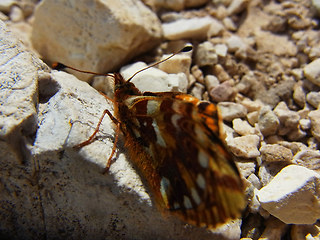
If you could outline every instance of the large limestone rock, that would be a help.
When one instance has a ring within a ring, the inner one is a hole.
[[[41,55],[45,59],[50,62],[57,61],[84,70],[89,70],[95,72],[106,72],[115,70],[131,58],[149,50],[154,47],[159,43],[162,32],[161,24],[156,15],[142,3],[139,1],[128,0],[112,1],[87,1],[83,0],[72,2],[66,0],[50,1],[45,0],[40,3],[36,10],[33,26],[32,41],[34,47]],[[84,80],[90,79],[93,76],[75,73]]]

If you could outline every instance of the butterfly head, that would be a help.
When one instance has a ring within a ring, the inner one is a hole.
[[[114,76],[114,90],[116,98],[117,99],[123,99],[126,97],[124,96],[133,95],[141,95],[141,92],[136,88],[134,84],[127,80],[127,82],[120,73],[114,73],[113,78]]]

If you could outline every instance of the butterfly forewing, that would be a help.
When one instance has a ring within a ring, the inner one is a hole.
[[[120,122],[120,126],[125,138],[125,143],[129,151],[130,157],[153,193],[154,202],[162,209],[166,209],[191,224],[212,228],[229,220],[238,217],[245,205],[239,173],[231,157],[219,137],[219,122],[215,105],[206,102],[202,102],[195,98],[186,94],[170,92],[164,93],[140,93],[132,83],[128,83],[116,76],[117,87],[115,92],[116,108],[116,116]]]

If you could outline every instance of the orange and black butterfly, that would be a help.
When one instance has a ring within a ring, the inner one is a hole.
[[[129,157],[151,192],[153,200],[162,211],[169,212],[179,217],[187,223],[212,229],[228,221],[239,217],[246,204],[239,172],[233,160],[232,156],[224,146],[224,142],[221,138],[220,127],[222,123],[218,110],[214,104],[202,101],[187,94],[176,92],[140,92],[131,81],[132,77],[127,81],[118,72],[112,75],[115,81],[114,94],[114,116],[106,109],[99,123],[94,134],[86,141],[77,146],[84,146],[91,142],[98,129],[104,115],[108,114],[116,125],[116,143],[118,134],[120,130],[124,136],[125,145],[128,150]],[[112,156],[115,150],[115,145],[106,168],[110,167]],[[190,51],[189,46],[181,51]],[[58,67],[65,67],[63,64]]]

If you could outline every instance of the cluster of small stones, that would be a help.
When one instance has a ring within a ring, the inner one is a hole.
[[[237,163],[244,181],[248,202],[248,207],[242,220],[241,231],[241,239],[279,239],[287,235],[294,239],[318,239],[320,235],[320,191],[320,154],[319,149],[320,133],[320,35],[317,27],[320,14],[320,4],[316,1],[271,1],[267,4],[257,0],[181,1],[168,1],[146,0],[145,4],[151,8],[160,20],[161,32],[148,38],[160,43],[160,34],[164,39],[157,50],[159,56],[176,50],[187,44],[192,44],[194,48],[192,53],[179,54],[155,68],[150,69],[138,75],[133,81],[142,91],[180,91],[189,93],[200,99],[214,102],[218,105],[225,123],[224,128],[227,146],[237,158]],[[51,13],[40,7],[36,10],[40,12],[33,18],[34,4],[30,1],[6,1],[0,4],[0,19],[6,22],[9,27],[20,36],[27,47],[34,46],[42,57],[45,51],[36,35],[42,30],[37,21],[41,21],[41,17]],[[106,92],[110,89],[105,78],[87,79],[95,88]],[[121,74],[126,78],[147,64],[139,63],[120,69]],[[126,53],[127,59],[115,60],[120,63],[130,60],[135,54]],[[141,59],[158,60],[153,54],[141,56]],[[32,44],[28,36],[29,30],[33,30]],[[50,61],[57,60],[48,54],[45,58]],[[31,21],[40,29],[32,29]],[[55,48],[70,48],[56,44]],[[101,65],[95,58],[95,66]],[[150,88],[150,78],[154,81]],[[101,71],[99,67],[92,71]],[[99,60],[106,56],[100,55]]]

